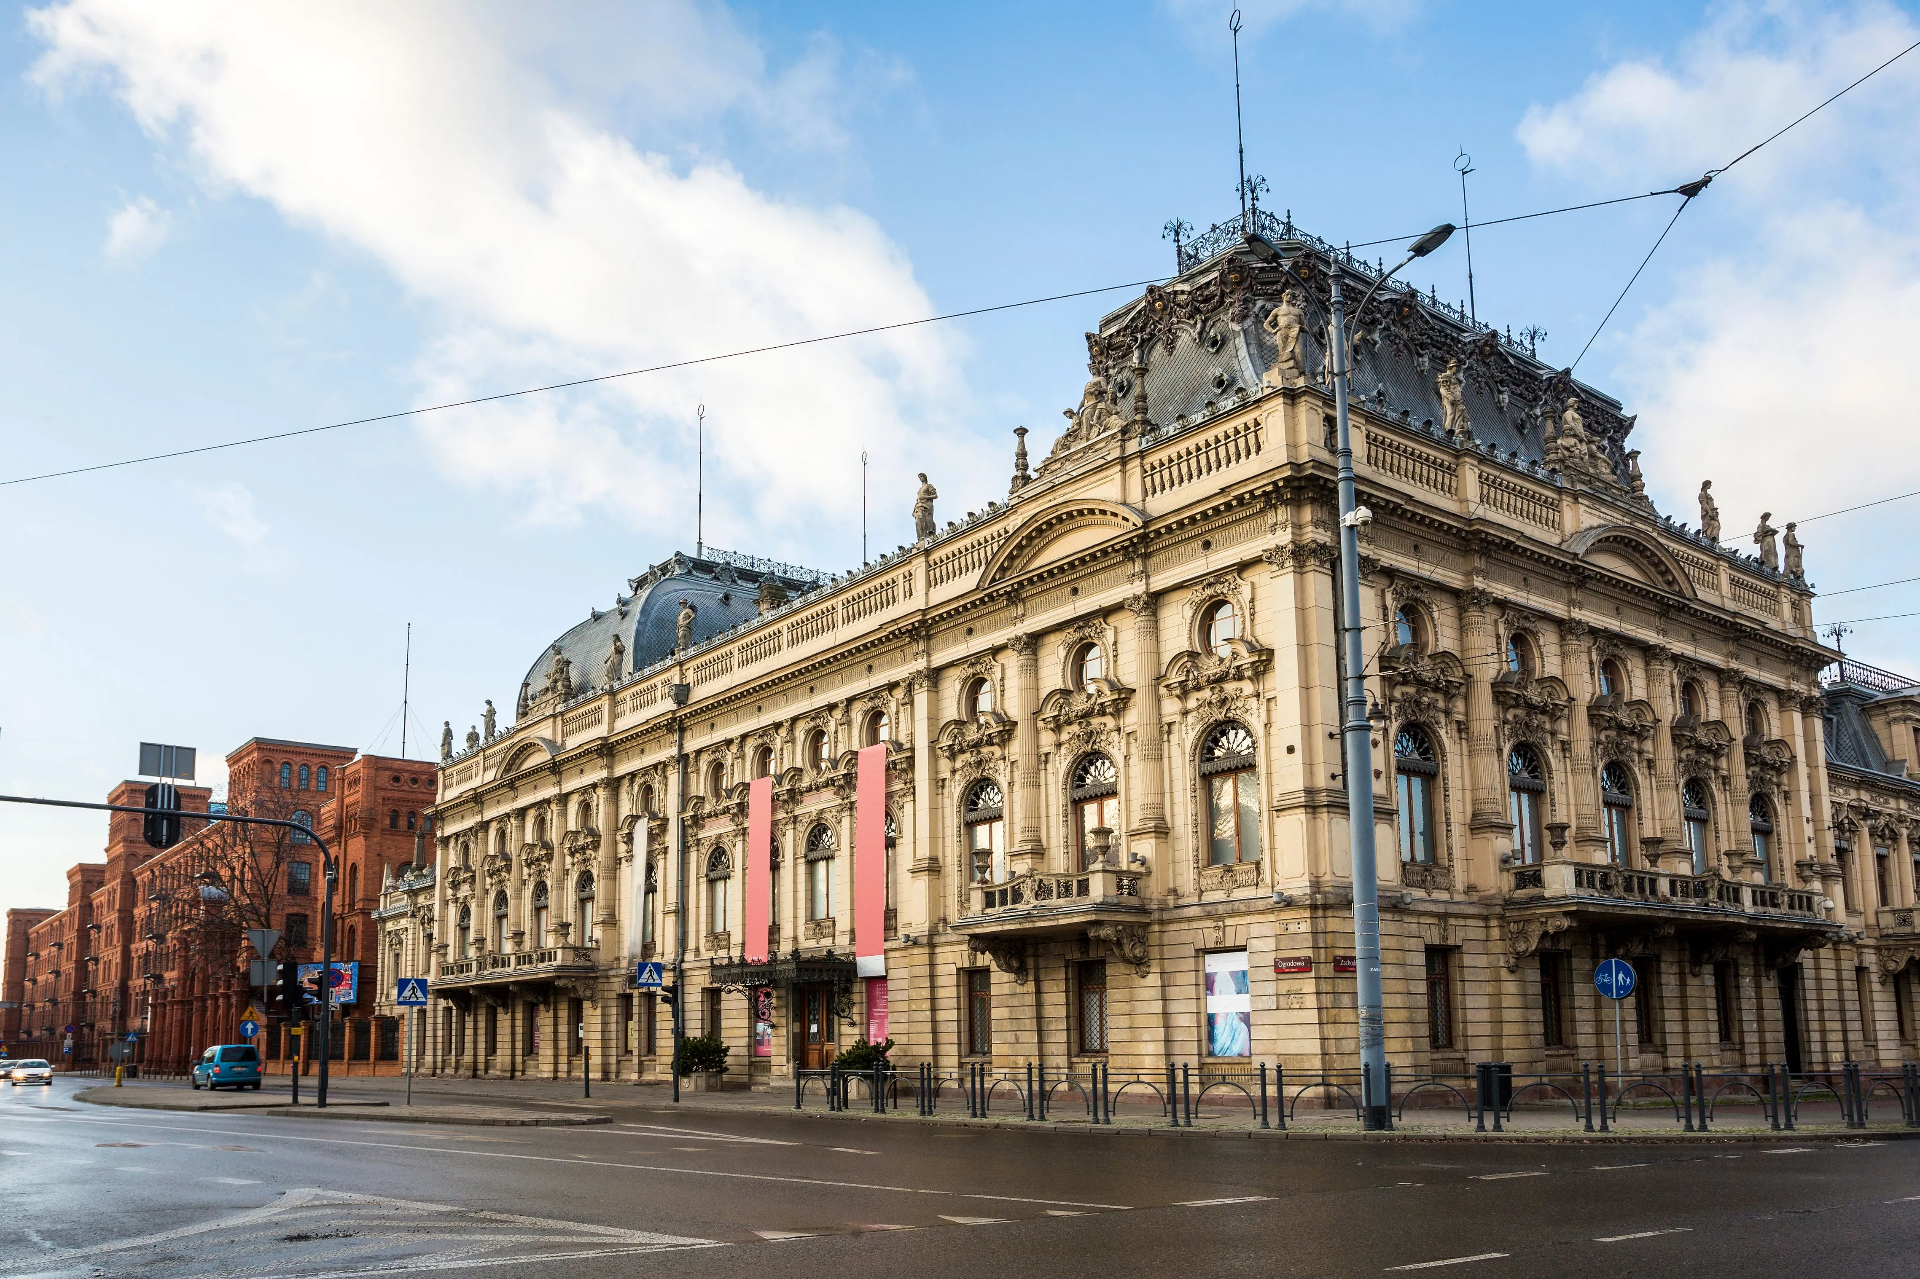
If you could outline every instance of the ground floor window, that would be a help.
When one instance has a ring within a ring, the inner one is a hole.
[[[568,1048],[568,1057],[578,1056],[584,1035],[584,1002],[576,998],[570,998],[567,1003],[567,1020],[562,1033]]]
[[[1429,1038],[1430,1049],[1447,1050],[1455,1047],[1454,1010],[1452,996],[1452,949],[1431,946],[1425,950]]]
[[[1544,1045],[1550,1048],[1566,1047],[1567,1042],[1565,1015],[1565,1001],[1567,958],[1563,953],[1542,951],[1539,955],[1541,1025]]]
[[[1108,1048],[1108,1003],[1107,966],[1104,960],[1079,962],[1076,973],[1079,1052],[1086,1054],[1105,1053]]]
[[[498,1052],[499,1028],[499,1006],[488,1003],[485,1015],[485,1054],[490,1058]]]
[[[1719,1041],[1723,1046],[1738,1043],[1739,1016],[1737,968],[1732,961],[1717,961],[1714,965],[1714,986],[1715,1008]]]
[[[1243,951],[1212,952],[1205,956],[1205,986],[1207,1029],[1206,1054],[1215,1057],[1247,1057],[1251,1055],[1250,1012],[1251,1004],[1247,952]]]
[[[639,1050],[643,1055],[653,1056],[657,1054],[658,1002],[657,996],[643,996],[640,1020],[640,1039]]]
[[[1855,969],[1856,996],[1861,1024],[1863,1041],[1870,1044],[1877,1042],[1872,989],[1872,974],[1869,968],[1861,966]]]
[[[631,1055],[634,1050],[634,997],[629,994],[622,994],[619,998],[620,1035],[619,1039],[621,1055]]]
[[[540,1052],[540,1030],[542,1006],[536,1003],[528,1002],[523,1007],[523,1032],[522,1053],[525,1058],[538,1060]]]
[[[966,1018],[966,1042],[969,1055],[986,1056],[992,1053],[991,970],[987,969],[964,970]]]
[[[1909,968],[1895,975],[1893,985],[1898,1037],[1903,1041],[1911,1041],[1914,1037],[1911,972]]]
[[[1661,1041],[1661,1020],[1659,1014],[1659,962],[1656,956],[1635,957],[1630,961],[1635,973],[1635,985],[1632,997],[1635,1003],[1635,1022],[1636,1042],[1644,1047],[1653,1047]]]
[[[722,1022],[722,991],[715,986],[702,990],[704,1015],[703,1028],[705,1034],[714,1038],[721,1038]]]

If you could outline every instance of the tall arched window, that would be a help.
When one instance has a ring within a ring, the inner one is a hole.
[[[1258,861],[1260,853],[1258,796],[1254,738],[1240,723],[1229,721],[1212,728],[1202,744],[1199,766],[1201,783],[1206,791],[1210,866]]]
[[[1070,665],[1071,682],[1075,689],[1084,690],[1090,681],[1104,678],[1104,654],[1100,644],[1089,642],[1077,647]]]
[[[1536,656],[1531,641],[1526,635],[1516,632],[1509,637],[1506,650],[1506,660],[1507,670],[1510,675],[1522,679],[1532,679],[1538,670]]]
[[[1510,819],[1513,829],[1513,850],[1518,862],[1528,865],[1537,864],[1542,860],[1544,802],[1546,789],[1543,768],[1537,753],[1530,745],[1518,744],[1511,749],[1508,762]]]
[[[1399,647],[1411,653],[1424,653],[1427,648],[1424,618],[1416,608],[1403,606],[1396,610],[1394,627],[1395,641]]]
[[[1634,799],[1632,779],[1627,769],[1619,763],[1609,763],[1603,769],[1601,775],[1603,818],[1609,861],[1616,866],[1625,867],[1630,865],[1633,843],[1633,815]]]
[[[809,769],[817,772],[825,770],[828,766],[828,735],[824,729],[815,729],[808,734],[805,740],[805,758]]]
[[[730,933],[730,921],[728,893],[732,872],[731,856],[724,848],[716,847],[709,853],[706,864],[708,933]]]
[[[983,780],[975,784],[967,794],[963,815],[971,866],[971,881],[976,884],[1001,881],[1006,874],[1004,799],[1001,787],[995,781]]]
[[[1239,636],[1239,621],[1233,600],[1223,599],[1208,605],[1202,616],[1202,641],[1208,652],[1221,657],[1231,656],[1232,648],[1229,642]]]
[[[359,892],[359,868],[356,864],[348,866],[347,879],[346,908],[351,910],[356,908]]]
[[[1437,756],[1427,732],[1416,724],[1401,727],[1395,741],[1395,763],[1400,852],[1402,863],[1431,864],[1436,861],[1436,846],[1434,790],[1438,774]]]
[[[994,687],[991,680],[983,675],[972,680],[963,690],[962,701],[963,714],[968,718],[977,719],[994,711]]]
[[[493,901],[494,933],[494,949],[501,954],[508,950],[509,929],[508,925],[509,911],[509,900],[505,890],[496,891]]]
[[[593,921],[596,886],[592,871],[583,871],[576,881],[576,926],[573,932],[575,944],[584,945],[590,941],[590,932]]]
[[[413,831],[417,828],[418,822],[417,810],[408,810],[406,817],[406,830]]]
[[[1696,723],[1703,717],[1705,706],[1704,698],[1698,685],[1690,680],[1681,685],[1679,699],[1679,714],[1681,719],[1691,723]]]
[[[1090,833],[1101,826],[1110,831],[1118,830],[1117,771],[1109,756],[1095,752],[1082,758],[1073,770],[1068,795],[1072,813],[1077,867],[1083,870],[1088,868],[1088,858],[1092,843]]]
[[[1774,827],[1771,806],[1765,796],[1755,793],[1750,799],[1749,817],[1753,851],[1754,855],[1761,863],[1762,883],[1772,883],[1772,859]]]
[[[1686,840],[1692,863],[1692,874],[1705,875],[1711,862],[1710,845],[1710,826],[1711,816],[1709,796],[1706,786],[1699,779],[1690,779],[1684,784],[1682,794],[1682,812]]]
[[[309,789],[310,779],[310,770],[308,765],[303,763],[299,766],[298,773],[298,788],[304,790]]]
[[[723,763],[716,761],[710,765],[707,774],[707,794],[709,798],[718,799],[723,798],[725,787],[725,768]]]
[[[462,959],[470,957],[471,951],[472,913],[471,906],[462,904],[458,917],[456,933],[456,957]]]
[[[771,774],[773,765],[773,751],[771,746],[763,745],[756,749],[753,758],[753,778],[767,777]]]
[[[1609,658],[1601,662],[1599,669],[1599,691],[1601,696],[1607,698],[1623,698],[1626,694],[1626,682],[1623,669],[1617,660]]]
[[[1745,713],[1745,733],[1749,738],[1764,739],[1767,727],[1767,719],[1765,707],[1761,701],[1756,699],[1748,702]]]
[[[281,763],[279,773],[279,784],[281,788],[292,788],[292,765],[288,763]]]
[[[832,917],[831,885],[832,862],[837,846],[837,840],[834,830],[826,824],[816,824],[808,833],[805,850],[807,868],[809,920],[820,920]]]
[[[656,809],[656,799],[654,787],[649,783],[641,787],[639,804],[641,812],[649,816],[655,815]]]
[[[884,744],[891,740],[890,718],[885,710],[873,710],[866,719],[862,735],[863,745],[870,746]]]
[[[547,883],[544,880],[536,884],[533,893],[533,946],[537,949],[547,946],[550,920],[550,895]]]
[[[399,827],[399,810],[393,808],[389,815],[389,830],[397,830]]]
[[[305,810],[297,810],[292,814],[291,819],[299,829],[295,829],[292,833],[292,843],[302,845],[312,843],[312,836],[306,832],[311,830],[312,823],[311,814]]]

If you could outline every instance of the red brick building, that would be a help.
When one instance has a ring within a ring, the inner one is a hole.
[[[28,978],[30,969],[37,969],[37,954],[30,960],[29,931],[58,913],[54,908],[15,908],[7,910],[4,950],[0,950],[0,1052],[12,1053],[27,1032],[23,1029],[32,1021],[27,1005],[30,999]],[[33,989],[38,987],[38,977],[36,971]]]

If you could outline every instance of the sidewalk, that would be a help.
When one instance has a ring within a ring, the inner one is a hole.
[[[401,1099],[368,1097],[330,1086],[326,1109],[315,1105],[315,1089],[304,1085],[296,1107],[284,1087],[255,1093],[222,1095],[171,1083],[131,1082],[117,1088],[111,1085],[82,1089],[74,1094],[75,1100],[88,1104],[146,1110],[165,1110],[198,1113],[249,1113],[277,1117],[488,1126],[576,1126],[612,1123],[608,1113],[553,1110],[528,1111],[525,1103],[508,1107],[498,1104],[502,1097],[488,1098],[496,1104],[476,1104],[450,1096],[416,1096],[416,1105],[406,1106]],[[356,1085],[373,1081],[355,1080]]]

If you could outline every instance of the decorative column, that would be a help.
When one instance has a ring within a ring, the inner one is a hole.
[[[1165,810],[1165,767],[1157,680],[1160,672],[1158,601],[1153,595],[1142,593],[1124,601],[1134,620],[1137,747],[1141,766],[1135,800],[1135,820],[1131,836],[1163,836],[1169,831]]]
[[[1722,719],[1732,727],[1735,740],[1728,752],[1728,790],[1725,819],[1721,826],[1723,845],[1723,870],[1728,878],[1741,878],[1738,870],[1752,853],[1751,831],[1748,810],[1751,796],[1747,779],[1744,742],[1745,710],[1737,678],[1726,678],[1720,684],[1720,707]]]
[[[1012,637],[1008,644],[1016,657],[1016,749],[1018,756],[1018,781],[1016,805],[1019,832],[1012,859],[1020,869],[1039,868],[1043,857],[1037,712],[1038,698],[1037,642],[1031,634],[1023,633]]]
[[[515,950],[525,949],[524,940],[526,924],[526,887],[524,850],[527,832],[526,812],[522,809],[511,812],[505,820],[506,849],[510,864],[509,879],[509,933],[515,940]]]
[[[1649,805],[1654,817],[1654,831],[1651,837],[1643,836],[1643,845],[1678,854],[1684,851],[1684,841],[1675,842],[1681,830],[1680,798],[1675,751],[1670,728],[1676,713],[1673,683],[1673,659],[1671,651],[1661,645],[1647,650],[1649,697],[1656,719],[1653,735],[1654,779],[1654,803]],[[1677,858],[1675,868],[1685,858]],[[1661,842],[1652,846],[1654,838]]]
[[[1564,792],[1571,802],[1573,822],[1570,838],[1576,848],[1585,845],[1594,850],[1588,860],[1604,861],[1605,836],[1599,815],[1598,784],[1592,727],[1589,710],[1593,698],[1592,667],[1593,650],[1590,625],[1580,619],[1572,619],[1561,624],[1562,647],[1561,658],[1562,676],[1569,689],[1569,775]]]
[[[1495,672],[1504,668],[1498,653],[1490,609],[1494,599],[1481,588],[1470,588],[1461,596],[1463,645],[1468,669],[1469,770],[1471,787],[1471,828],[1476,831],[1504,829],[1510,825],[1500,800],[1500,763],[1496,733],[1496,714],[1491,692]]]
[[[611,773],[611,757],[608,762],[609,773],[598,784],[596,815],[599,834],[598,861],[595,885],[599,927],[604,930],[613,928],[616,921],[615,900],[618,895],[617,847],[618,803],[618,787]]]

